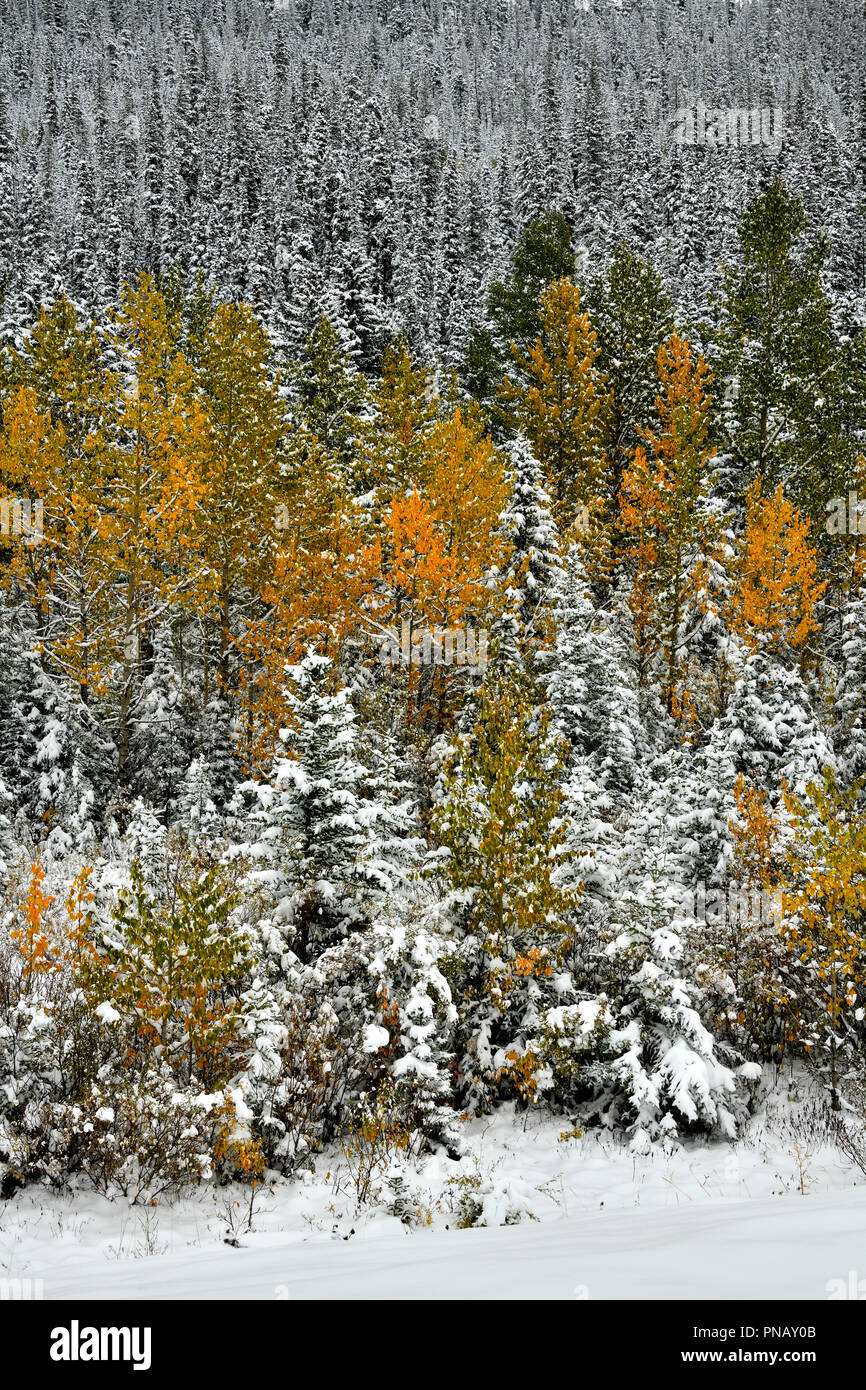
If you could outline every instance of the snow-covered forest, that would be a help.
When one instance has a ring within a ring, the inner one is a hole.
[[[686,1163],[692,1151],[733,1153],[778,1111],[806,1193],[810,1144],[833,1152],[855,1177],[866,1172],[866,18],[849,0],[627,0],[604,2],[290,0],[273,6],[202,0],[10,0],[3,12],[0,75],[0,1193],[17,1203],[42,1190],[150,1203],[227,1189],[252,1228],[257,1195],[335,1181],[347,1214],[382,1209],[410,1226],[437,1222],[448,1191],[450,1225],[512,1224],[540,1203],[517,1173],[497,1188],[472,1148],[479,1122],[518,1138],[539,1123],[571,1157],[588,1141],[635,1163]]]
[[[506,271],[519,229],[549,206],[562,210],[574,229],[582,269],[596,270],[624,237],[667,278],[678,312],[702,307],[720,261],[734,256],[742,209],[770,170],[781,173],[833,241],[827,279],[838,295],[857,295],[866,283],[864,72],[866,16],[856,0],[775,0],[746,5],[737,0],[494,0],[374,4],[371,0],[280,0],[272,5],[192,0],[6,0],[0,56],[0,237],[7,287],[3,327],[14,330],[59,286],[87,307],[116,301],[125,280],[176,266],[255,306],[277,346],[298,352],[324,308],[365,372],[375,374],[388,341],[403,333],[412,351],[459,369],[484,311],[488,285]],[[676,144],[674,114],[701,101],[708,107],[779,110],[772,143],[713,149]]]

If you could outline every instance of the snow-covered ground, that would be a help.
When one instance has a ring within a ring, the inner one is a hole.
[[[45,1297],[64,1299],[414,1299],[634,1299],[826,1299],[835,1279],[847,1291],[851,1272],[866,1270],[866,1190],[855,1192],[726,1203],[709,1201],[702,1208],[597,1212],[536,1225],[410,1233],[393,1221],[346,1241],[286,1229],[265,1231],[245,1238],[245,1249],[230,1248],[203,1233],[206,1216],[164,1219],[159,1229],[166,1253],[116,1260],[109,1257],[109,1222],[95,1217],[89,1233],[22,1245],[20,1267],[45,1280]]]
[[[739,1145],[694,1145],[671,1156],[634,1157],[623,1148],[594,1136],[560,1138],[563,1122],[534,1114],[526,1120],[507,1110],[467,1126],[468,1154],[458,1165],[439,1157],[401,1170],[402,1190],[385,1189],[379,1202],[359,1209],[348,1176],[340,1166],[323,1161],[305,1181],[281,1182],[257,1196],[251,1232],[237,1202],[249,1200],[243,1189],[213,1189],[189,1199],[138,1209],[83,1193],[67,1198],[28,1190],[0,1207],[0,1278],[42,1279],[46,1299],[134,1298],[297,1299],[309,1298],[824,1299],[849,1295],[861,1279],[866,1294],[866,1179],[833,1149],[810,1149],[797,1122],[798,1108],[779,1092]],[[460,1228],[470,1213],[488,1225]]]

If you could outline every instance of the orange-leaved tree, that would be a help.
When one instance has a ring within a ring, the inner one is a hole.
[[[190,367],[177,347],[177,326],[151,276],[144,275],[136,287],[126,286],[120,310],[113,315],[113,346],[123,370],[118,406],[117,443],[112,456],[102,527],[105,541],[105,562],[112,602],[113,697],[116,703],[116,736],[121,784],[126,780],[133,715],[147,663],[152,627],[194,590],[196,578],[187,553],[197,495],[195,464],[204,443],[205,422]]]
[[[239,641],[241,660],[240,678],[245,716],[242,752],[250,769],[267,770],[281,730],[289,721],[285,670],[311,648],[332,659],[335,682],[339,677],[338,660],[354,638],[359,660],[367,657],[367,646],[361,630],[363,615],[369,611],[372,591],[381,574],[381,543],[370,535],[365,516],[347,490],[340,459],[317,443],[295,438],[288,439],[273,565],[260,584],[258,609],[247,616]]]
[[[799,1041],[808,1055],[816,1055],[828,1072],[832,1109],[841,1110],[840,1083],[847,1063],[856,1059],[862,1051],[863,986],[866,969],[863,928],[866,921],[866,824],[861,810],[862,783],[842,790],[831,769],[825,769],[822,783],[811,783],[801,798],[786,789],[785,802],[793,833],[787,856],[783,902],[786,956],[782,982],[787,996],[797,1001]]]
[[[10,934],[21,955],[23,963],[22,982],[26,987],[32,976],[51,969],[50,937],[46,928],[46,915],[54,903],[54,898],[45,891],[44,885],[46,873],[44,864],[37,860],[32,864],[29,884],[23,907],[23,924],[14,927]]]
[[[799,652],[801,663],[805,662],[810,638],[820,629],[817,610],[827,585],[818,578],[818,553],[810,543],[810,522],[785,495],[781,484],[769,495],[763,495],[761,478],[748,491],[745,529],[739,543],[736,570],[737,583],[732,602],[731,623],[750,648],[768,650],[778,655],[792,651]]]
[[[10,389],[3,401],[3,429],[0,438],[0,475],[4,489],[24,498],[32,513],[39,507],[40,534],[14,536],[7,578],[20,600],[29,605],[44,660],[76,687],[84,704],[104,688],[111,662],[112,582],[106,547],[106,499],[110,488],[117,445],[119,383],[96,329],[80,322],[73,304],[63,298],[42,309],[20,352],[11,353]]]
[[[497,596],[490,579],[505,559],[507,547],[499,531],[499,520],[507,497],[508,479],[503,459],[486,434],[477,411],[457,408],[451,416],[436,423],[430,432],[418,471],[418,482],[406,493],[394,495],[384,519],[381,580],[371,598],[370,611],[380,628],[390,627],[401,655],[414,652],[417,637],[428,639],[427,671],[410,664],[407,677],[409,718],[418,713],[421,692],[442,718],[446,712],[447,692],[461,669],[441,660],[442,655],[429,641],[435,631],[460,634],[465,649],[467,628],[477,648],[493,617]]]
[[[716,1022],[739,1045],[756,1045],[767,1055],[778,1055],[788,1048],[796,1032],[791,1003],[779,986],[781,961],[785,953],[784,940],[780,932],[781,897],[785,860],[780,813],[774,810],[766,793],[739,774],[734,785],[734,811],[727,822],[734,842],[726,902],[715,933],[715,959],[723,979],[733,984],[733,998],[728,992],[721,1001]]]

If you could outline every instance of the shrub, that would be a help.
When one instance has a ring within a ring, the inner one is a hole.
[[[133,1204],[153,1200],[163,1194],[198,1182],[213,1172],[212,1152],[217,1136],[224,1127],[231,1108],[221,1095],[196,1097],[178,1092],[167,1069],[149,1068],[136,1075],[112,1078],[109,1084],[93,1084],[88,1095],[58,1114],[59,1128],[67,1134],[67,1148],[76,1171],[99,1192],[108,1195],[119,1191]]]

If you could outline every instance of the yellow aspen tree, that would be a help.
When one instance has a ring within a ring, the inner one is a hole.
[[[423,470],[416,484],[437,510],[450,550],[463,556],[468,571],[479,575],[503,561],[505,548],[498,532],[498,523],[509,496],[509,479],[503,455],[493,446],[477,406],[471,404],[457,409],[433,427],[423,455]]]
[[[811,783],[802,798],[786,789],[785,802],[793,833],[787,856],[784,898],[784,934],[787,956],[783,980],[788,995],[799,999],[800,1041],[807,1054],[818,1054],[829,1074],[832,1109],[841,1110],[840,1086],[846,1057],[860,1053],[862,1033],[857,1026],[863,1010],[864,955],[863,922],[866,915],[866,824],[861,809],[862,783],[843,791],[829,768],[825,769],[823,783]]]
[[[599,363],[600,351],[588,314],[581,310],[580,290],[568,278],[554,281],[540,297],[541,335],[525,355],[515,351],[515,369],[505,379],[500,389],[500,411],[509,425],[525,436],[546,473],[557,504],[561,529],[567,530],[584,509],[597,510],[608,492],[609,461],[604,450],[612,398]]]
[[[716,527],[707,506],[714,449],[708,442],[710,418],[709,369],[701,357],[695,357],[690,344],[676,332],[658,349],[657,370],[660,390],[655,402],[660,424],[657,431],[647,429],[623,477],[619,522],[633,574],[631,604],[642,681],[647,681],[653,662],[659,658],[663,667],[663,697],[668,711],[682,719],[690,707],[691,694],[685,681],[687,615],[707,605],[708,568],[713,557]]]
[[[398,634],[398,648],[413,651],[416,631],[485,629],[495,600],[495,588],[486,581],[504,561],[507,548],[499,532],[499,521],[509,493],[505,460],[489,438],[480,410],[473,404],[456,404],[448,380],[440,393],[432,369],[414,364],[404,344],[398,344],[384,356],[381,380],[371,394],[371,420],[360,430],[353,489],[364,494],[355,514],[365,527],[367,545],[362,553],[370,559],[377,544],[381,571],[371,586],[364,609],[365,626],[374,637]],[[435,662],[427,672],[395,670],[391,679],[407,686],[407,717],[412,723],[423,709],[445,719],[448,690],[456,671]]]
[[[456,550],[450,546],[438,511],[415,489],[406,497],[394,497],[387,521],[384,574],[386,610],[391,629],[399,634],[398,665],[408,657],[407,682],[407,723],[420,714],[421,692],[428,691],[435,668],[431,634],[437,629],[453,631],[463,626],[466,616],[476,610],[486,595],[479,579]],[[419,642],[427,641],[427,651]]]
[[[204,417],[197,401],[191,369],[177,349],[175,325],[150,275],[144,275],[136,287],[126,287],[121,308],[114,316],[114,346],[124,370],[118,414],[118,444],[113,456],[103,531],[111,569],[115,672],[113,685],[117,704],[117,739],[121,784],[126,777],[133,711],[144,672],[150,635],[155,622],[192,592],[196,579],[182,559],[183,546],[177,537],[189,535],[188,509],[195,503],[195,489],[191,466],[203,447]]]
[[[39,506],[40,534],[14,536],[6,584],[33,607],[37,639],[44,652],[87,704],[92,694],[104,692],[111,664],[112,584],[106,561],[104,539],[106,483],[78,470],[76,455],[70,456],[63,426],[52,426],[47,416],[37,411],[30,387],[15,391],[4,408],[4,427],[0,441],[0,464],[8,477],[19,476],[18,493],[26,490],[31,507]]]
[[[49,305],[43,306],[21,349],[10,354],[10,385],[32,387],[39,409],[48,414],[53,425],[62,427],[68,456],[76,459],[82,469],[89,472],[101,442],[110,437],[116,411],[117,379],[107,360],[102,337],[93,324],[82,322],[74,305],[64,295]]]
[[[382,518],[395,494],[405,495],[415,486],[423,488],[427,451],[433,428],[444,412],[433,369],[413,362],[405,343],[400,342],[388,349],[383,359],[381,378],[372,391],[370,401],[370,417],[360,429],[353,473],[353,490],[357,495],[372,494],[374,498],[374,520]]]
[[[731,869],[733,896],[726,901],[716,961],[734,986],[736,1002],[733,1009],[727,1000],[719,1023],[737,1044],[740,1040],[733,1023],[768,1054],[785,1052],[796,1030],[792,1003],[777,986],[780,960],[786,951],[780,931],[782,891],[785,863],[780,812],[774,810],[765,792],[740,774],[734,786],[734,812],[728,820],[734,847]]]
[[[568,870],[571,858],[561,782],[566,749],[551,735],[549,710],[537,711],[532,686],[525,676],[488,681],[480,691],[477,727],[446,769],[444,796],[434,810],[432,830],[441,847],[442,869],[455,901],[454,947],[448,968],[460,1014],[463,1043],[459,1083],[467,1098],[486,1107],[496,1094],[534,1101],[542,1064],[527,1042],[536,1029],[544,995],[555,1001],[554,979],[563,969],[574,940],[574,910],[581,894]]]
[[[106,362],[102,343],[93,327],[80,325],[74,305],[64,298],[42,309],[21,353],[13,354],[12,377],[16,384],[4,402],[4,430],[0,444],[11,489],[28,496],[41,507],[42,534],[37,545],[27,544],[16,551],[18,578],[27,588],[40,615],[39,630],[45,651],[87,704],[93,691],[102,691],[109,661],[106,643],[111,621],[111,586],[104,561],[103,524],[117,438],[118,380]]]
[[[0,473],[8,516],[4,516],[5,530],[3,544],[10,554],[3,576],[4,585],[12,598],[33,608],[36,640],[45,651],[55,634],[54,611],[54,588],[58,559],[55,545],[46,545],[44,538],[52,524],[58,520],[57,500],[66,477],[63,451],[64,437],[62,429],[53,426],[47,412],[40,411],[33,388],[15,388],[3,402],[3,427],[0,433]],[[30,510],[30,528],[17,523],[21,514],[15,512],[15,504],[21,506],[26,500]],[[39,501],[42,537],[33,531],[33,501]]]
[[[828,584],[818,579],[818,554],[809,541],[811,522],[785,496],[780,484],[771,495],[764,496],[760,478],[748,491],[745,530],[739,544],[736,565],[737,586],[734,594],[731,618],[732,625],[753,650],[762,647],[777,654],[792,650],[800,652],[803,662],[810,639],[820,628],[816,610]]]
[[[470,661],[493,621],[498,592],[489,581],[506,560],[507,547],[499,530],[499,520],[508,496],[508,479],[503,458],[485,433],[477,411],[457,408],[451,416],[434,424],[419,467],[423,490],[416,486],[407,494],[394,496],[385,520],[382,544],[382,581],[371,598],[377,620],[399,633],[401,655],[414,652],[417,632],[424,640],[432,633],[450,634],[448,652],[439,651],[443,637],[431,641],[425,671],[408,667],[408,717],[416,716],[423,705],[441,723],[447,716],[449,689],[465,673],[453,661],[454,641]]]
[[[197,495],[194,548],[197,570],[193,604],[204,623],[206,652],[210,636],[216,641],[216,679],[223,691],[233,689],[237,673],[231,670],[231,655],[248,619],[254,619],[259,592],[274,566],[280,522],[281,490],[278,453],[285,426],[278,381],[270,373],[271,346],[266,332],[247,305],[221,305],[208,326],[197,357],[196,378],[206,422],[203,441],[196,463]],[[205,702],[212,683],[206,653],[204,681]]]
[[[39,974],[54,968],[51,956],[51,940],[46,928],[46,915],[56,900],[43,889],[46,873],[44,865],[38,860],[31,865],[30,881],[23,907],[23,924],[12,929],[11,938],[18,948],[23,960],[22,983],[26,986],[34,974]]]
[[[243,756],[249,768],[264,771],[269,764],[281,730],[290,721],[286,695],[286,663],[299,663],[308,647],[332,659],[335,681],[340,667],[336,664],[348,643],[354,639],[360,656],[367,648],[360,634],[364,614],[371,612],[371,596],[382,571],[380,543],[369,538],[364,517],[346,490],[342,467],[331,451],[305,441],[295,459],[296,437],[289,438],[286,449],[287,476],[278,510],[278,532],[273,563],[260,586],[258,611],[247,619],[239,639],[241,692],[245,714]]]

